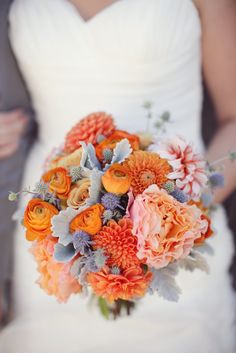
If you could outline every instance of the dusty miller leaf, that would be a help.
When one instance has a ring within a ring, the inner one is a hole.
[[[101,170],[101,165],[96,156],[95,148],[94,147],[91,143],[87,144],[84,142],[80,142],[83,150],[82,156],[80,164],[81,168],[93,170],[95,168],[99,170]]]
[[[209,268],[208,264],[206,260],[201,254],[196,251],[192,250],[189,256],[188,256],[184,259],[178,262],[179,266],[182,268],[183,268],[188,271],[192,272],[196,269],[198,269],[204,272],[209,273]]]
[[[177,284],[175,278],[176,274],[177,276],[178,270],[176,264],[172,264],[162,269],[156,270],[152,270],[153,274],[153,279],[150,285],[149,290],[151,294],[152,294],[157,291],[158,295],[163,298],[169,301],[177,302],[181,293],[181,289],[180,288]]]
[[[214,248],[213,250],[212,246],[205,242],[204,244],[195,248],[194,250],[201,253],[202,254],[207,254],[213,256],[214,254]]]
[[[124,139],[122,140],[116,144],[116,146],[113,152],[113,157],[110,164],[106,164],[105,169],[104,167],[105,172],[112,164],[117,163],[121,163],[125,161],[130,155],[132,153],[132,149],[130,144],[128,140],[126,139]]]
[[[91,184],[89,190],[89,197],[86,202],[86,206],[88,207],[98,203],[100,202],[101,193],[102,185],[102,172],[99,171],[95,169],[91,172],[90,176],[90,180]]]

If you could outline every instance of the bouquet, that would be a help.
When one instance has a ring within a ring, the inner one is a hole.
[[[139,299],[146,295],[156,293],[168,300],[177,301],[181,292],[175,278],[181,267],[191,271],[197,268],[208,272],[208,266],[204,256],[204,251],[211,251],[206,241],[213,234],[209,212],[209,207],[213,189],[224,184],[222,175],[206,163],[190,144],[180,137],[166,138],[152,135],[148,133],[131,134],[117,129],[111,115],[100,112],[91,114],[83,119],[67,134],[62,148],[56,149],[45,163],[43,175],[32,191],[28,189],[21,192],[33,195],[24,211],[23,223],[26,238],[31,244],[31,252],[38,266],[39,278],[37,282],[47,294],[56,296],[60,302],[66,302],[72,294],[83,293],[91,294],[97,302],[103,315],[107,317],[120,315],[124,310],[129,314]],[[19,193],[10,193],[9,200],[15,200]]]

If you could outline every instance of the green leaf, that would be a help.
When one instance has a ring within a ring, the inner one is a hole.
[[[101,297],[98,298],[98,303],[101,314],[108,320],[110,315],[110,312],[109,307],[105,299]]]

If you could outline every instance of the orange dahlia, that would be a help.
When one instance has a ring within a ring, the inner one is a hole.
[[[131,220],[127,218],[123,218],[117,222],[113,220],[109,222],[107,226],[103,226],[100,232],[97,233],[93,238],[93,242],[95,249],[102,248],[104,249],[105,253],[108,257],[107,264],[112,267],[113,266],[117,266],[121,269],[127,269],[131,267],[139,266],[140,262],[136,255],[137,251],[137,239],[132,233],[133,224]]]
[[[167,161],[161,158],[158,154],[150,152],[142,151],[135,151],[129,158],[125,164],[129,170],[129,174],[131,178],[131,188],[134,194],[135,195],[140,194],[147,188],[152,184],[156,184],[161,187],[167,180],[167,175],[171,172],[171,168]]]
[[[144,273],[140,267],[134,267],[124,271],[121,275],[117,275],[111,274],[107,268],[100,272],[94,273],[88,273],[87,279],[91,286],[95,294],[102,297],[111,303],[118,299],[129,300],[135,299],[144,296],[148,288],[148,286],[152,278],[152,273],[148,272]]]
[[[115,130],[114,122],[112,116],[107,114],[104,112],[97,112],[89,115],[84,118],[72,128],[69,132],[66,137],[65,144],[64,148],[67,153],[71,153],[80,147],[80,141],[83,141],[87,143],[97,144],[97,139],[99,135],[103,135],[106,137],[110,136]]]

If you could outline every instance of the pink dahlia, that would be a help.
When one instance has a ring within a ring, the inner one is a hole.
[[[138,250],[137,257],[148,265],[156,269],[163,268],[173,261],[181,259],[187,256],[193,247],[196,240],[202,236],[203,228],[207,227],[206,222],[201,217],[201,211],[195,205],[191,205],[180,203],[163,189],[159,189],[157,185],[152,185],[141,194],[137,195],[130,209],[130,217],[133,222],[133,234],[137,236],[138,240],[137,246]]]
[[[201,191],[206,185],[208,179],[205,168],[206,164],[203,158],[200,154],[195,153],[191,145],[186,142],[183,138],[178,137],[174,137],[168,141],[157,141],[157,143],[150,146],[150,150],[159,154],[163,158],[167,159],[173,170],[172,172],[168,174],[168,178],[176,181],[176,186],[187,194],[196,201],[199,198]]]

